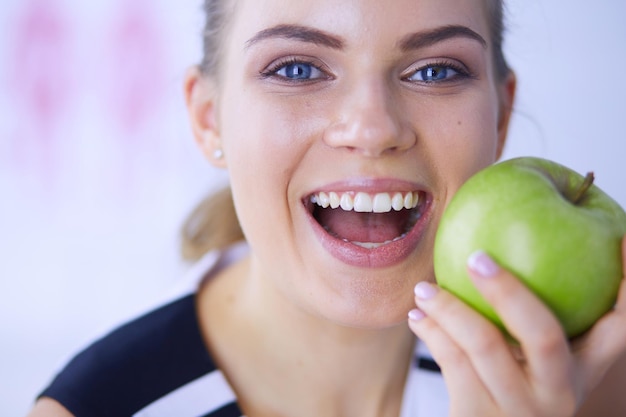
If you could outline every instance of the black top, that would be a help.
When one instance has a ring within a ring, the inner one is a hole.
[[[195,308],[195,298],[192,294],[172,302],[126,324],[94,343],[76,356],[55,378],[49,387],[42,392],[41,396],[51,397],[59,402],[77,417],[116,416],[132,416],[147,406],[203,376],[219,371],[208,353],[201,336]],[[225,404],[216,409],[206,408],[206,412],[195,416],[242,416],[235,401],[229,401],[233,397],[227,396]]]

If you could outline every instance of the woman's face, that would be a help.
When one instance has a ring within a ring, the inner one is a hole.
[[[498,158],[504,137],[514,82],[496,82],[485,2],[480,0],[341,0],[239,0],[227,35],[216,98],[211,131],[223,148],[238,215],[254,255],[254,272],[292,303],[313,314],[351,326],[382,327],[404,321],[413,303],[412,289],[419,280],[434,280],[432,261],[434,237],[441,214],[454,193],[469,176]]]

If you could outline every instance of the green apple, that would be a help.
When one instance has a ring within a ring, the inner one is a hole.
[[[532,157],[521,157],[491,165],[471,177],[455,194],[441,219],[434,246],[434,268],[439,285],[453,293],[487,317],[506,332],[505,327],[494,310],[477,291],[468,277],[466,262],[469,256],[477,250],[483,250],[502,266],[512,272],[546,304],[560,321],[567,337],[574,337],[586,331],[614,305],[622,276],[621,240],[626,232],[626,214],[619,204],[594,184],[592,173],[584,177],[572,170],[553,161]]]

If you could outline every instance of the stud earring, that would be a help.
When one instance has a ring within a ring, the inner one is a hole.
[[[223,158],[224,154],[223,150],[221,148],[217,148],[219,149],[214,150],[213,154],[213,158],[217,160],[221,160]]]

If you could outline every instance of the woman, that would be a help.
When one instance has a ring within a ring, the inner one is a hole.
[[[494,0],[381,1],[367,0],[329,1],[225,0],[206,2],[208,20],[203,64],[189,72],[185,87],[191,123],[198,144],[211,164],[228,169],[236,213],[248,244],[228,249],[222,244],[238,238],[226,235],[200,263],[197,288],[193,293],[119,329],[78,356],[41,396],[31,415],[116,415],[379,416],[612,416],[626,413],[626,402],[616,389],[626,381],[626,284],[616,307],[581,340],[570,347],[553,315],[509,273],[501,269],[483,253],[472,257],[467,264],[479,289],[494,305],[520,343],[521,353],[509,347],[499,331],[457,299],[433,285],[432,248],[438,220],[453,194],[473,173],[497,160],[503,150],[515,89],[515,78],[501,54],[502,3]],[[229,205],[214,206],[217,215],[230,215]],[[426,344],[441,370],[422,354]],[[420,359],[418,372],[412,359],[417,349]]]

